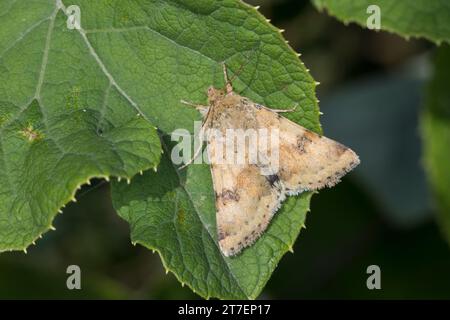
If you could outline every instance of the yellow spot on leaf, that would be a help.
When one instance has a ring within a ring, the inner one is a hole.
[[[178,211],[177,219],[178,219],[179,224],[184,225],[185,223],[185,212],[181,207]]]
[[[28,126],[20,131],[20,134],[30,142],[38,141],[38,140],[42,139],[43,135],[39,130],[35,129],[34,128],[32,124],[29,124]]]

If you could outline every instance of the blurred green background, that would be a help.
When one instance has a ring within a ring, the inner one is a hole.
[[[325,14],[317,11],[308,1],[289,0],[246,1],[261,6],[260,10],[275,26],[286,30],[284,35],[294,49],[302,54],[302,58],[316,80],[321,82],[317,93],[323,115],[321,119],[325,134],[353,148],[361,157],[362,164],[335,188],[322,191],[313,197],[306,230],[302,231],[292,254],[286,254],[260,297],[269,299],[305,299],[316,298],[339,299],[417,299],[450,298],[450,249],[435,221],[434,206],[422,166],[421,145],[418,115],[421,111],[427,81],[431,76],[431,58],[436,47],[424,40],[405,40],[389,33],[368,31],[354,25],[346,26]],[[111,205],[109,185],[99,180],[80,190],[77,196],[78,202],[70,204],[55,220],[56,231],[45,234],[36,246],[30,247],[27,254],[20,252],[0,254],[0,298],[83,298],[168,299],[199,298],[187,288],[182,287],[171,273],[166,275],[158,255],[130,243],[128,225],[116,215]],[[66,290],[66,267],[73,264],[80,265],[82,272],[82,290]],[[366,286],[366,268],[373,263],[381,267],[381,290],[368,290]]]

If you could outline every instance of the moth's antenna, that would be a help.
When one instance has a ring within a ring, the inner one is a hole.
[[[228,76],[227,68],[225,63],[222,63],[224,77],[225,83],[226,92],[227,94],[232,92],[233,90],[231,81]]]
[[[239,68],[233,75],[231,79],[227,80],[231,83],[237,76],[239,76],[243,69],[245,65],[243,62]]]
[[[244,55],[247,61],[246,63],[242,63],[237,71],[233,73],[232,77],[230,78],[229,79],[228,73],[225,62],[222,63],[223,67],[224,76],[226,85],[226,92],[228,93],[232,91],[232,83],[241,73],[244,68],[250,60],[252,54],[253,55],[256,51],[256,49],[260,47],[260,43],[259,41],[257,45],[252,49],[249,57],[248,57]]]

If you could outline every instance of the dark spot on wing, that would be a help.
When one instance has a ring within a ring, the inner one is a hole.
[[[236,190],[224,189],[220,195],[220,197],[222,200],[223,204],[226,204],[226,202],[233,201],[239,201],[240,197],[238,192]]]
[[[225,232],[221,230],[219,230],[218,235],[218,237],[219,241],[225,239],[227,237],[231,235],[227,232]]]
[[[311,137],[310,139],[306,133],[303,135],[301,135],[297,136],[297,149],[298,149],[300,153],[306,153],[306,146],[312,142]]]
[[[276,174],[272,174],[274,175],[269,175],[265,176],[265,177],[267,181],[270,185],[272,187],[280,180],[278,175]]]
[[[345,146],[339,143],[336,143],[335,146],[335,152],[338,157],[340,156],[348,150],[349,149]]]

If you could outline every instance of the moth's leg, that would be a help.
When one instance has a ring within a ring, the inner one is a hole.
[[[222,63],[223,70],[225,83],[226,83],[226,93],[228,94],[233,92],[233,90],[231,82],[228,76],[227,68],[225,63]]]
[[[197,104],[183,100],[180,100],[180,102],[186,105],[194,107],[204,116],[207,114],[209,107],[210,106],[200,105],[202,104]]]
[[[268,110],[271,111],[278,113],[283,113],[294,112],[298,106],[298,104],[295,104],[294,107],[293,107],[289,109],[273,109],[260,105],[258,105],[258,106]]]
[[[296,104],[297,105],[293,105],[295,106],[289,109],[270,109],[273,111],[279,113],[283,113],[294,112],[296,109],[298,105]]]
[[[186,163],[183,166],[179,167],[179,170],[181,170],[188,166],[189,165],[198,157],[201,152],[203,148],[203,142],[201,141],[199,148],[195,151],[193,157]],[[203,125],[200,130],[199,135],[201,138],[204,134],[204,128],[205,126]]]
[[[203,149],[203,145],[201,145],[196,151],[194,155],[187,163],[180,167],[179,166],[179,170],[182,170],[183,169],[192,163],[198,156],[202,150]]]
[[[186,105],[194,107],[197,109],[208,109],[209,107],[209,106],[198,104],[184,100],[180,100],[180,102]]]

